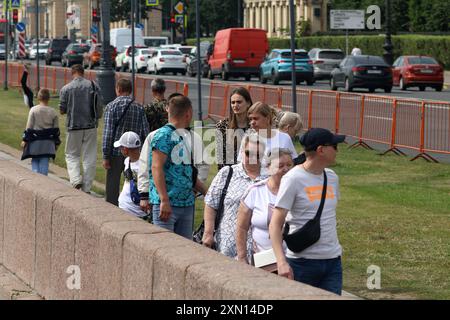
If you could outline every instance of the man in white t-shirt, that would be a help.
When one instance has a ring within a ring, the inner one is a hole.
[[[338,240],[336,226],[336,210],[337,202],[340,196],[338,177],[333,170],[326,168],[335,163],[337,152],[337,145],[345,141],[345,135],[335,135],[328,130],[320,128],[312,128],[300,139],[306,154],[306,162],[293,168],[282,179],[269,229],[273,247],[277,260],[278,274],[340,295],[342,290],[342,272],[341,259],[342,249]],[[320,239],[309,247],[300,252],[294,252],[288,249],[285,256],[282,247],[282,231],[285,220],[290,224],[289,235],[299,229],[316,216],[321,201],[325,172],[327,177],[327,189],[325,201],[320,221]]]
[[[119,148],[123,156],[126,157],[124,161],[124,173],[125,179],[122,191],[119,196],[118,201],[119,208],[123,209],[128,213],[148,221],[148,216],[146,212],[141,209],[139,205],[140,198],[137,188],[137,179],[139,164],[141,142],[138,134],[131,131],[129,131],[124,133],[118,141],[114,142],[114,147]]]

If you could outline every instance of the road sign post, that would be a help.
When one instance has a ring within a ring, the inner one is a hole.
[[[365,29],[365,14],[364,10],[330,10],[330,29],[337,29],[346,30],[346,55],[348,55],[349,49],[349,42],[348,29]]]

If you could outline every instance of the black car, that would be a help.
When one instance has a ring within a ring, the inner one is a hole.
[[[46,65],[51,65],[52,62],[55,61],[61,62],[62,55],[65,50],[67,47],[71,42],[69,39],[52,39],[49,44],[49,47],[47,52],[45,56],[45,61]]]
[[[330,85],[332,90],[336,90],[340,87],[343,87],[345,91],[351,92],[355,88],[367,88],[370,92],[374,92],[378,88],[383,89],[387,93],[391,93],[393,84],[392,69],[380,56],[358,55],[356,56],[348,56],[332,71],[331,76]]]
[[[90,48],[88,45],[84,44],[74,43],[72,43],[68,45],[68,46],[62,54],[61,63],[63,67],[70,67],[74,64],[81,64],[83,63],[84,53],[88,52]]]

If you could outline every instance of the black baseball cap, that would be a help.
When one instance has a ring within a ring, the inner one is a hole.
[[[316,151],[318,146],[331,145],[336,145],[345,141],[346,135],[337,135],[326,129],[322,128],[311,128],[300,138],[300,142],[306,151]]]

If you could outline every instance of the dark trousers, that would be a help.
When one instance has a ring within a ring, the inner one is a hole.
[[[110,162],[111,168],[107,170],[106,179],[106,201],[114,205],[118,206],[118,199],[120,192],[120,181],[122,173],[124,169],[124,156],[113,156],[110,158]]]

